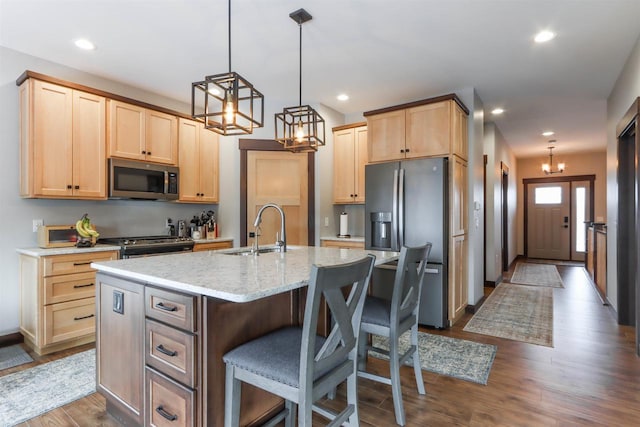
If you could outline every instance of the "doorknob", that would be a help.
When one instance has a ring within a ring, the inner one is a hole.
[[[568,225],[564,224],[566,225],[563,225],[563,228],[568,228]]]

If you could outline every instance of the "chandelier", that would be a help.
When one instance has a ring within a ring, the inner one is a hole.
[[[546,175],[559,173],[563,173],[566,165],[562,162],[557,164],[557,170],[553,170],[553,149],[555,148],[552,144],[556,141],[554,140],[549,141],[550,145],[547,147],[549,150],[549,163],[542,163],[542,170]]]
[[[288,15],[299,25],[299,105],[294,107],[284,107],[282,113],[275,113],[275,139],[284,146],[285,149],[292,152],[308,152],[317,151],[317,147],[325,145],[325,122],[318,112],[308,105],[302,105],[302,24],[312,19],[311,15],[302,8]]]
[[[259,128],[263,126],[264,118],[264,96],[247,80],[235,72],[231,71],[231,0],[228,0],[228,56],[229,72],[206,76],[204,80],[192,83],[191,115],[194,119],[203,123],[206,128],[222,135],[232,135],[253,134],[253,128]]]

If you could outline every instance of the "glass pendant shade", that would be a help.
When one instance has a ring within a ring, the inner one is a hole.
[[[547,175],[559,173],[563,173],[565,168],[565,163],[562,162],[557,164],[557,170],[553,171],[553,155],[552,151],[554,147],[555,146],[550,146],[548,147],[549,151],[549,162],[547,163],[543,163],[542,166],[542,171]]]

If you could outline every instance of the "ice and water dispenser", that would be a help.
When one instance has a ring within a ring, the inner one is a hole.
[[[391,233],[392,216],[391,212],[371,212],[370,215],[371,239],[371,246],[376,248],[385,249],[391,249],[392,246]]]

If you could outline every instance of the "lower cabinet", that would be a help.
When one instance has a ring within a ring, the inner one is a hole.
[[[468,303],[468,298],[467,265],[468,263],[466,235],[451,236],[449,267],[449,308],[448,312],[450,327],[465,313],[466,307]]]
[[[204,251],[222,249],[233,248],[233,240],[225,241],[201,242],[196,242],[193,248],[194,252],[200,251]]]
[[[330,247],[342,249],[364,249],[364,241],[361,242],[357,241],[351,241],[353,240],[346,241],[343,239],[321,239],[321,247]]]

